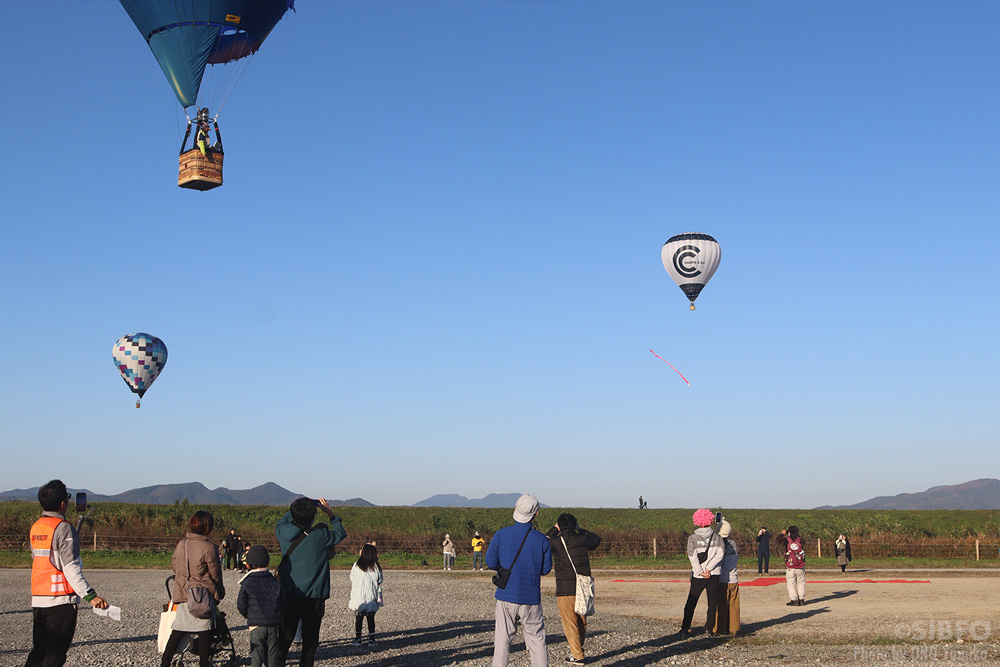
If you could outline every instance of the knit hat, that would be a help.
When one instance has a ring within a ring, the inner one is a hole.
[[[694,525],[701,527],[706,527],[711,525],[714,521],[714,513],[707,509],[702,508],[694,512],[692,517]]]
[[[725,520],[723,520],[718,531],[719,535],[724,538],[728,537],[731,533],[731,526],[729,522]]]
[[[513,514],[514,520],[519,523],[530,523],[539,510],[539,502],[535,496],[528,494],[524,494],[517,500]]]
[[[247,552],[245,558],[247,566],[253,569],[263,568],[269,566],[269,554],[266,548],[262,545],[253,545]]]

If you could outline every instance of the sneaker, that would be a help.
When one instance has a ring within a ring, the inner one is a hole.
[[[359,647],[363,645],[361,640],[360,637],[353,640],[352,644]]]
[[[798,606],[799,604],[800,603],[796,600],[790,600],[787,604],[786,602],[786,606]]]
[[[804,606],[805,604],[805,603],[804,599],[799,599],[798,601],[798,605],[800,606]]]
[[[370,648],[375,648],[377,645],[376,641],[372,639],[370,639],[365,642],[366,646]]]
[[[690,636],[690,631],[688,630],[683,630],[683,629],[678,632],[679,639],[688,639]]]
[[[583,664],[585,663],[585,659],[578,659],[570,655],[565,660],[565,662],[575,664]]]

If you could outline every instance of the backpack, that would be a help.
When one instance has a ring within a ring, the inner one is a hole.
[[[787,543],[785,557],[785,562],[787,567],[793,569],[799,569],[804,568],[805,560],[805,553],[800,535],[793,538],[789,537]]]

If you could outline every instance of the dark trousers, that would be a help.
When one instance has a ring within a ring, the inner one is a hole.
[[[770,552],[758,552],[758,573],[767,573],[769,569],[769,560]]]
[[[372,638],[375,632],[375,621],[374,623],[375,612],[360,612],[356,612],[355,626],[356,638],[360,640],[362,633],[362,623],[363,619],[367,619],[368,635],[370,640]]]
[[[251,667],[261,667],[265,665],[272,667],[278,664],[279,657],[278,653],[279,631],[279,626],[258,626],[250,631]]]
[[[315,653],[318,647],[320,628],[325,609],[325,599],[311,598],[286,598],[282,616],[277,665],[268,667],[285,667],[288,651],[295,636],[298,624],[302,622],[302,644],[301,655],[299,663],[301,667],[312,667],[314,663]]]
[[[225,569],[234,569],[238,566],[239,560],[235,552],[234,551],[226,550],[225,565]]]
[[[47,608],[33,608],[33,625],[32,629],[33,647],[28,656],[25,667],[61,667],[64,663],[75,632],[77,617],[77,607],[71,603]]]
[[[708,605],[707,618],[705,626],[707,631],[712,632],[716,621],[719,584],[719,575],[714,575],[708,578],[691,576],[689,595],[685,606],[681,630],[686,632],[690,629],[693,616],[697,603],[702,591],[705,590]]]
[[[176,630],[172,630],[169,636],[161,658],[161,667],[169,667],[172,660],[182,639],[186,636],[192,635],[192,641],[196,640],[199,663],[199,667],[209,667],[210,661],[212,638],[212,631],[208,630],[196,633],[190,633]]]

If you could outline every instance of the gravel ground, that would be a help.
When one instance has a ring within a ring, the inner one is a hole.
[[[880,575],[810,575],[806,607],[785,607],[784,584],[740,588],[744,634],[730,639],[698,637],[683,641],[676,637],[687,586],[681,573],[600,573],[597,582],[597,614],[591,620],[587,642],[588,664],[608,666],[781,664],[786,665],[864,664],[891,665],[1000,664],[1000,579],[994,574],[983,577],[934,577],[923,584],[854,583],[857,578],[887,578]],[[349,592],[348,572],[333,572],[332,597],[328,602],[316,664],[326,667],[369,665],[380,667],[470,665],[489,666],[493,641],[493,589],[487,573],[425,573],[387,571],[385,584],[386,606],[375,616],[379,645],[374,649],[352,647],[353,617],[346,609]],[[117,623],[81,608],[76,637],[66,665],[72,667],[99,665],[159,665],[155,642],[167,571],[87,571],[88,579],[103,596],[123,609],[123,622]],[[27,570],[0,570],[0,666],[22,666],[30,645],[31,614]],[[552,665],[563,664],[568,653],[548,576],[543,582],[543,607],[547,620],[549,658]],[[220,606],[227,614],[241,665],[249,665],[248,630],[235,608],[237,573],[225,572],[229,594]],[[955,629],[962,620],[971,623],[961,644],[953,638],[916,641],[919,632],[930,627]],[[519,636],[512,647],[511,667],[529,667],[528,655]],[[704,601],[696,612],[695,623],[704,618]],[[297,664],[297,652],[291,652],[289,664]]]

